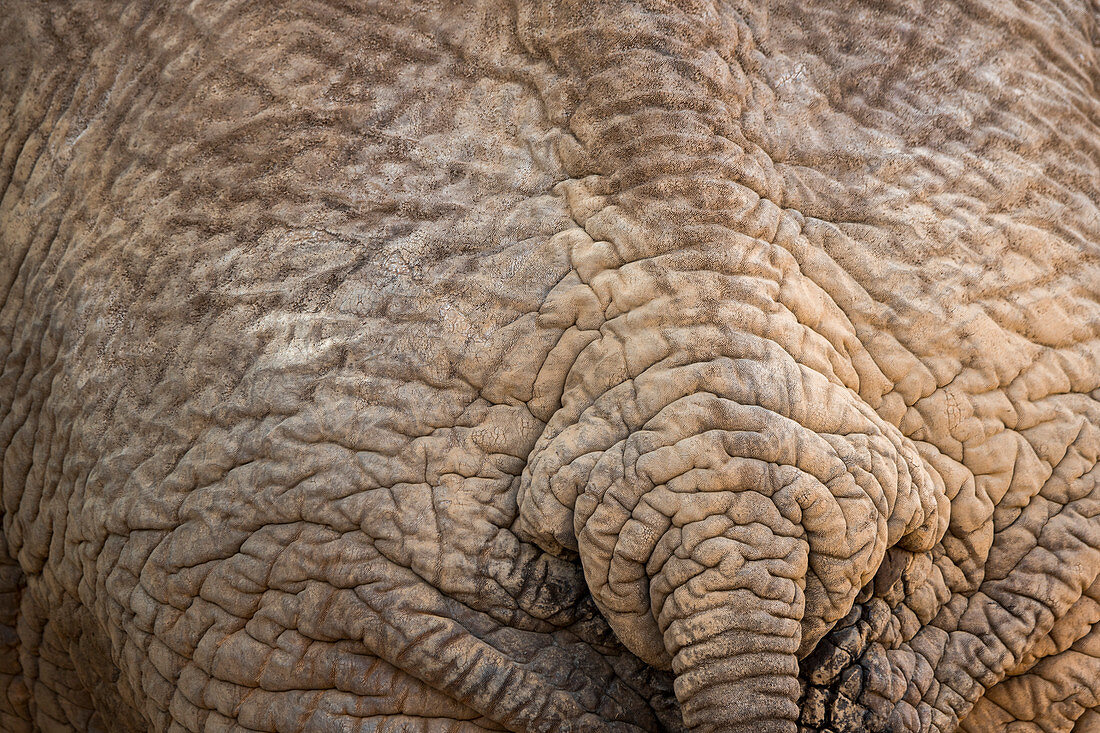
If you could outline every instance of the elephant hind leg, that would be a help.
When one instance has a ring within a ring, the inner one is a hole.
[[[136,731],[149,729],[149,724],[120,696],[118,685],[119,672],[112,660],[107,639],[86,609],[70,595],[60,592],[48,582],[49,573],[27,573],[11,555],[0,524],[0,731],[15,733],[26,731]]]
[[[31,729],[29,705],[29,694],[24,680],[19,652],[19,640],[17,629],[20,601],[25,581],[21,568],[9,555],[2,527],[0,525],[0,729],[13,732]]]
[[[1090,629],[1063,651],[1041,658],[1023,674],[1008,677],[986,692],[960,724],[960,730],[977,732],[1002,728],[1011,724],[1023,730],[1028,722],[1032,722],[1035,731],[1100,732],[1100,624],[1094,624]]]
[[[1084,710],[1081,716],[1077,721],[1071,733],[1100,733],[1100,707]]]
[[[382,555],[362,533],[287,526],[282,529],[254,532],[243,552],[209,565],[200,584],[205,591],[184,609],[152,600],[135,603],[157,612],[150,657],[159,667],[146,666],[144,684],[150,705],[166,703],[172,721],[191,731],[241,726],[257,731],[372,730],[474,731],[499,726],[514,730],[560,730],[572,724],[586,730],[658,730],[663,727],[651,700],[660,690],[631,688],[641,663],[609,659],[611,651],[585,643],[582,628],[540,631],[518,629],[449,597],[417,574]],[[256,563],[263,556],[274,558],[271,568]],[[247,585],[253,576],[264,582]]]

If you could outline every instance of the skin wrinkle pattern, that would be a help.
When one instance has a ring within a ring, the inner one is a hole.
[[[743,731],[801,732],[1100,731],[1100,6],[1093,0],[808,3],[683,0],[509,2],[10,0],[0,14],[0,731]]]

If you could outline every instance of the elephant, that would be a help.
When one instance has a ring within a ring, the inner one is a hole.
[[[0,730],[105,731],[1100,731],[1100,6],[1093,0],[799,2],[795,0],[456,0],[449,2],[210,0],[8,0],[0,25]]]

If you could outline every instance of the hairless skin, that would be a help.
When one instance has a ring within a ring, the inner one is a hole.
[[[1092,0],[938,2],[429,2],[38,2],[11,0],[0,15],[0,723],[2,731],[915,731],[1100,731],[1100,7]]]

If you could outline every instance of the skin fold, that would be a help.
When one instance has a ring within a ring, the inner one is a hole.
[[[1100,728],[1100,6],[1093,2],[643,2],[28,2],[12,0],[0,20],[0,731],[1094,731]]]

